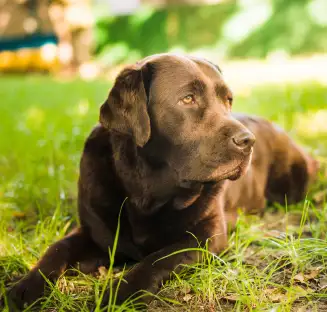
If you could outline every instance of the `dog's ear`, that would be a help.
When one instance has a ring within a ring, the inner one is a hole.
[[[147,109],[148,96],[150,81],[151,81],[150,72],[147,64],[141,66],[137,64],[136,65],[128,67],[121,71],[116,79],[114,84],[105,103],[100,107],[100,123],[106,128],[110,130],[114,130],[121,133],[132,136],[138,146],[142,147],[146,144],[150,137],[151,131],[150,124],[150,120]]]

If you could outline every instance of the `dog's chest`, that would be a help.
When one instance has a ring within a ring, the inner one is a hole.
[[[170,211],[161,212],[161,210],[152,215],[147,216],[137,213],[131,209],[129,215],[129,220],[131,228],[131,232],[133,241],[139,248],[148,252],[152,252],[161,248],[170,243],[175,241],[182,233],[188,230],[191,226],[183,216],[183,211],[174,210],[170,207],[165,207],[166,205],[160,208],[163,209],[168,208]]]
[[[134,244],[138,246],[145,254],[153,252],[177,241],[184,236],[187,232],[191,232],[194,227],[208,212],[206,207],[209,207],[200,196],[196,196],[193,194],[191,198],[187,201],[187,197],[178,199],[174,198],[165,204],[155,213],[151,215],[146,215],[137,212],[137,209],[131,205],[128,208],[128,217],[131,229],[131,233]],[[186,202],[190,202],[190,205],[181,205]],[[177,201],[179,205],[176,206]]]

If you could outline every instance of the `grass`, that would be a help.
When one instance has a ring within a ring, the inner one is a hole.
[[[320,160],[322,164],[319,179],[305,201],[293,207],[270,207],[263,218],[242,216],[237,225],[237,230],[231,235],[229,249],[218,257],[203,251],[204,263],[188,267],[164,286],[159,296],[170,300],[155,299],[149,306],[150,311],[327,311],[327,204],[326,200],[327,170],[327,91],[325,86],[312,83],[307,85],[270,86],[252,90],[236,97],[235,110],[264,116],[276,122],[288,130],[292,136]],[[19,275],[35,264],[48,245],[62,237],[76,222],[76,183],[78,175],[78,164],[84,140],[98,119],[98,108],[107,94],[110,84],[104,81],[88,82],[78,81],[62,82],[44,77],[13,77],[0,77],[0,134],[0,290],[4,288],[4,282]],[[42,304],[41,311],[89,311],[90,302],[101,297],[102,286],[113,277],[121,276],[120,270],[111,266],[109,270],[102,268],[96,276],[84,275],[78,272],[73,276],[64,276],[54,285],[50,285],[51,293]],[[134,310],[127,304],[121,308],[112,308],[112,311]]]

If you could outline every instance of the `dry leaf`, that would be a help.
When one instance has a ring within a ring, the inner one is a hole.
[[[282,302],[286,300],[287,300],[287,294],[282,293],[280,289],[274,288],[268,288],[263,291],[263,292],[268,296],[266,297],[274,303]]]
[[[120,271],[114,274],[115,279],[116,278],[118,278],[123,275],[124,272],[122,271]]]
[[[274,303],[277,303],[286,301],[288,297],[287,296],[286,294],[280,293],[273,293],[273,295],[272,293],[270,297],[269,295],[269,299]]]
[[[183,297],[183,301],[186,302],[190,301],[192,299],[192,295],[191,294],[187,294]]]
[[[304,276],[307,280],[311,280],[315,278],[319,275],[320,271],[320,268],[314,268],[316,269],[312,269],[310,272],[310,273],[304,275]]]
[[[98,269],[100,277],[101,278],[106,278],[108,271],[105,266],[100,266]]]
[[[305,283],[305,278],[303,274],[304,273],[299,272],[301,273],[299,273],[294,276],[294,280],[299,282],[301,283]]]
[[[262,291],[266,294],[270,294],[279,290],[276,288],[267,288]]]
[[[310,273],[306,274],[301,273],[301,272],[297,274],[294,276],[294,280],[304,284],[307,282],[305,281],[311,280],[315,278],[319,275],[320,269],[321,268],[315,268],[310,271]]]
[[[239,295],[237,294],[229,294],[223,297],[222,298],[229,301],[234,302],[238,301],[239,299]]]

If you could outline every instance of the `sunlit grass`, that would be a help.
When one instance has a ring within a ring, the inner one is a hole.
[[[301,143],[321,161],[322,167],[318,181],[306,201],[292,207],[277,207],[270,209],[264,218],[242,216],[235,232],[231,234],[229,248],[222,256],[214,256],[203,250],[204,263],[188,267],[166,284],[159,296],[170,299],[165,301],[157,299],[149,306],[149,311],[290,311],[300,307],[320,311],[327,306],[327,206],[326,201],[327,169],[327,147],[326,120],[327,94],[325,86],[312,83],[304,85],[274,85],[250,90],[245,94],[236,94],[234,110],[264,116],[286,128],[297,141]],[[0,79],[0,134],[0,290],[6,280],[16,277],[31,268],[50,244],[65,235],[76,223],[76,185],[78,174],[78,165],[84,140],[98,119],[98,108],[108,93],[110,84],[103,81],[88,82],[74,81],[64,83],[44,77],[33,77],[27,78],[12,77]],[[104,285],[116,275],[112,268],[95,276],[85,275],[77,272],[77,276],[62,276],[55,285],[50,285],[50,294],[42,304],[42,311],[89,311],[92,301],[99,303]],[[133,311],[128,301],[123,309]]]

